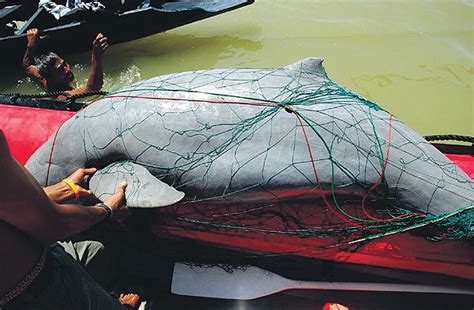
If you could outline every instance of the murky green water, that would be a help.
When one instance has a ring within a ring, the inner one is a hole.
[[[322,0],[318,1],[302,0],[256,0],[255,5],[151,37],[111,47],[106,56],[105,66],[107,74],[105,89],[113,89],[148,77],[180,71],[214,68],[235,67],[280,67],[309,56],[318,56],[325,59],[325,67],[330,77],[339,83],[378,103],[423,134],[454,133],[474,135],[474,95],[473,91],[474,73],[474,0],[395,1],[348,0],[342,1]],[[0,78],[0,91],[19,91],[32,92],[36,89],[18,74]],[[87,78],[89,53],[67,56],[69,62],[81,64],[76,66],[76,75],[81,83]]]

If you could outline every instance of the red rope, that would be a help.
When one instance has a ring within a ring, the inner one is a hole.
[[[255,102],[249,101],[229,101],[221,100],[199,99],[182,98],[168,97],[142,96],[118,95],[111,95],[103,98],[133,98],[138,99],[157,100],[180,101],[184,101],[204,103],[228,104],[248,105],[267,106],[279,106],[279,104],[275,102],[253,101]],[[95,100],[90,103],[96,102]]]
[[[46,175],[45,186],[48,186],[49,179],[50,169],[52,162],[52,158],[55,145],[58,134],[61,127],[61,125],[57,130],[55,135],[53,141],[52,145],[48,162],[47,174]]]
[[[306,142],[313,170],[319,189],[321,192],[321,196],[328,209],[332,211],[338,218],[347,223],[361,227],[361,226],[350,219],[343,217],[341,213],[334,209],[329,202],[324,194],[324,191],[322,190],[322,186],[315,164],[314,159],[308,137],[302,121],[299,115],[295,110],[294,113],[298,120],[302,129],[303,134]]]
[[[399,216],[388,219],[381,219],[370,215],[367,211],[365,207],[365,202],[370,193],[381,183],[384,178],[385,172],[387,168],[388,161],[390,154],[392,135],[392,121],[394,115],[390,114],[389,123],[389,132],[388,137],[387,148],[383,165],[382,170],[378,179],[370,188],[364,196],[362,200],[362,210],[365,216],[370,219],[376,221],[384,221],[384,222],[397,220],[398,219],[409,215],[411,214],[403,214]]]

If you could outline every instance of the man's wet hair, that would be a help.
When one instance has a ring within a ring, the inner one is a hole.
[[[52,70],[55,67],[56,63],[60,58],[57,54],[53,52],[48,52],[50,53],[43,54],[35,58],[35,65],[36,69],[41,76],[46,79],[50,77]]]

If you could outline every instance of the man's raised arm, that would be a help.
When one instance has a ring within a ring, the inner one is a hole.
[[[93,42],[92,46],[91,65],[89,77],[86,85],[67,92],[71,95],[77,94],[89,91],[93,91],[100,90],[103,85],[103,55],[105,51],[109,46],[107,37],[100,33],[99,33]]]
[[[36,80],[44,87],[46,87],[46,82],[44,78],[39,74],[36,68],[33,64],[34,57],[36,56],[36,51],[38,46],[41,39],[40,34],[38,29],[34,28],[27,31],[27,45],[25,53],[22,62],[23,68],[28,75]]]

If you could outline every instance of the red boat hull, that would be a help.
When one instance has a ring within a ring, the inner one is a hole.
[[[4,105],[0,105],[0,128],[4,133],[6,137],[12,154],[21,164],[25,164],[31,155],[54,134],[61,125],[75,114],[74,112],[43,109],[39,108],[27,107]]]
[[[254,208],[243,204],[222,206],[207,204],[180,204],[156,210],[154,214],[152,229],[155,236],[167,238],[183,238],[197,240],[206,243],[253,253],[292,254],[299,256],[340,262],[444,274],[474,280],[474,263],[473,248],[468,241],[448,241],[432,242],[409,233],[398,234],[351,246],[343,244],[335,247],[328,247],[340,241],[333,237],[304,237],[300,235],[282,234],[276,231],[296,229],[300,227],[318,227],[326,221],[329,215],[323,204],[305,202],[300,204],[279,202],[266,209],[263,216],[251,216]],[[62,123],[73,116],[73,112],[4,105],[0,105],[0,128],[5,134],[14,157],[23,164],[27,161],[31,154],[59,129]],[[446,154],[450,158],[474,180],[474,156],[467,154]],[[214,225],[211,219],[219,219],[219,225]]]

